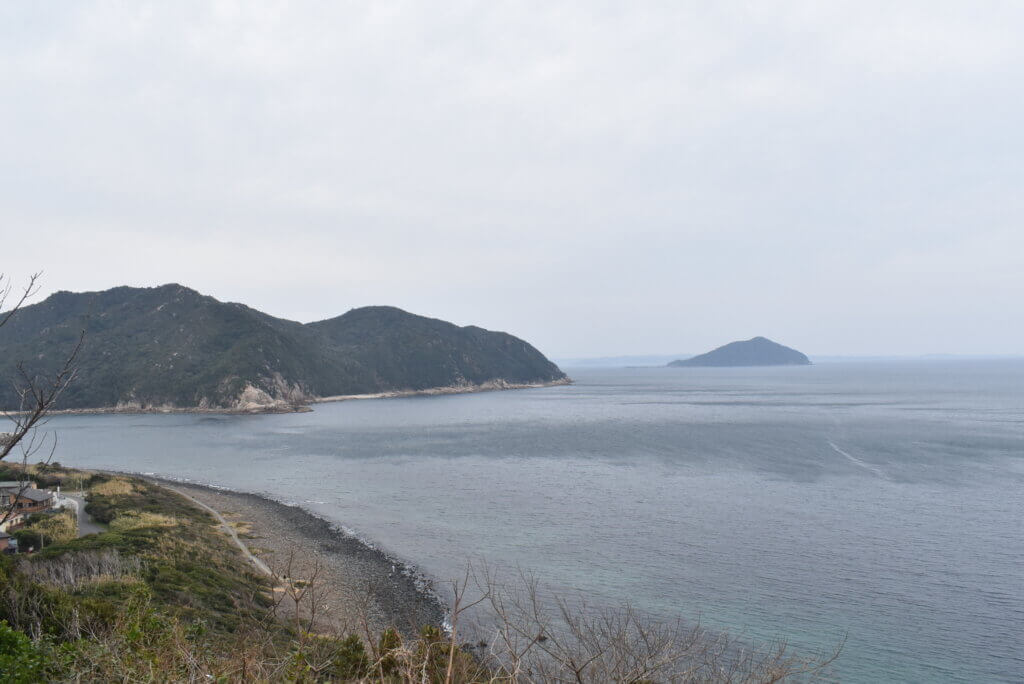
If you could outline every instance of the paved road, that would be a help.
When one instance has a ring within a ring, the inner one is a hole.
[[[90,534],[106,532],[106,526],[93,520],[85,510],[85,502],[84,497],[80,494],[70,494],[62,491],[62,496],[74,500],[78,503],[77,513],[78,519],[78,536],[82,537]]]

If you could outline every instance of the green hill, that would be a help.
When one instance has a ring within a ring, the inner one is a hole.
[[[421,317],[390,307],[365,307],[328,320],[306,324],[275,318],[241,304],[221,302],[177,284],[151,288],[119,287],[100,292],[82,293],[58,292],[42,302],[22,309],[0,330],[0,379],[13,378],[19,360],[31,375],[50,376],[64,360],[84,328],[88,332],[78,360],[78,377],[61,399],[59,409],[115,407],[144,409],[158,407],[242,409],[301,403],[328,396],[454,387],[525,385],[567,381],[561,370],[525,341],[508,334]],[[0,383],[0,407],[16,408],[17,396],[9,382]]]
[[[749,340],[732,342],[708,352],[689,359],[673,361],[667,365],[674,367],[718,367],[743,366],[809,365],[811,363],[807,356],[800,352],[762,337],[756,337]]]

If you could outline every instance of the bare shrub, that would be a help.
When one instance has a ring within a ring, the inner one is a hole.
[[[747,644],[724,633],[705,630],[699,623],[688,625],[681,620],[661,621],[627,606],[614,609],[590,607],[584,599],[573,600],[544,594],[535,578],[522,572],[517,583],[500,584],[486,568],[472,574],[475,591],[488,609],[476,619],[484,627],[475,633],[491,635],[479,644],[478,657],[495,680],[514,682],[708,682],[733,683],[776,682],[797,677],[806,682],[828,677],[828,666],[838,657],[842,643],[829,653],[803,656],[792,653],[784,641],[759,646]],[[469,588],[465,581],[456,593],[456,607]],[[453,634],[460,614],[456,609],[452,614]]]
[[[469,572],[456,584],[448,632],[426,625],[416,637],[404,637],[395,629],[361,636],[316,632],[318,593],[322,579],[316,569],[304,579],[289,578],[283,594],[291,604],[282,621],[275,604],[263,618],[249,618],[230,634],[206,634],[202,627],[161,612],[144,590],[130,595],[109,624],[95,625],[66,610],[57,617],[43,593],[6,591],[6,613],[19,628],[39,640],[45,620],[63,619],[60,635],[76,641],[61,677],[76,680],[133,681],[360,681],[447,684],[475,682],[668,682],[765,683],[785,680],[814,681],[828,677],[827,667],[839,652],[808,658],[793,656],[782,642],[758,649],[697,626],[658,621],[628,607],[616,610],[594,609],[584,602],[545,597],[531,576],[513,585],[497,583],[490,572]],[[105,578],[130,578],[141,570],[137,560],[109,551],[92,551],[18,564],[19,574],[38,584],[67,590]],[[490,644],[458,645],[457,635],[471,632],[467,616],[472,607],[486,607]]]
[[[416,638],[403,638],[395,628],[376,636],[367,628],[361,638],[323,639],[306,631],[312,623],[302,624],[299,638],[294,642],[288,678],[302,678],[303,674],[314,680],[335,675],[359,661],[347,649],[358,648],[367,658],[360,681],[459,683],[463,682],[683,682],[737,684],[769,683],[786,680],[811,681],[830,680],[829,665],[838,657],[842,644],[826,654],[797,655],[782,641],[758,646],[678,620],[663,622],[627,606],[616,609],[595,608],[582,601],[544,595],[536,579],[523,573],[515,583],[500,583],[486,567],[480,570],[468,569],[464,577],[452,585],[454,595],[446,632],[435,627],[425,626]],[[316,576],[311,583],[288,592],[298,608],[315,595]],[[489,635],[489,641],[459,645],[460,634]],[[475,609],[485,614],[468,618]]]
[[[28,579],[47,586],[68,589],[74,589],[87,582],[110,581],[123,581],[137,577],[141,569],[141,560],[137,557],[124,557],[115,549],[102,549],[104,550],[68,552],[52,558],[24,560],[18,563],[17,570]]]
[[[0,414],[11,423],[11,431],[0,434],[0,462],[8,458],[18,447],[23,473],[27,468],[29,460],[40,453],[49,453],[43,460],[43,464],[51,462],[57,444],[56,435],[48,439],[46,434],[41,434],[38,429],[44,425],[47,417],[63,393],[74,380],[77,374],[76,360],[85,338],[84,329],[61,366],[51,376],[43,377],[33,372],[18,360],[15,366],[15,377],[11,379],[18,399],[15,406],[0,406]],[[28,284],[13,299],[13,306],[5,312],[1,312],[13,290],[11,280],[0,273],[0,328],[4,327],[39,289],[38,282],[40,274],[30,276]],[[0,524],[5,523],[17,510],[10,505],[0,507]],[[30,485],[26,477],[17,493],[19,497]]]

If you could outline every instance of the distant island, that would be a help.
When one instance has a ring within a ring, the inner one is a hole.
[[[668,367],[726,367],[759,366],[808,365],[812,362],[803,353],[760,336],[748,340],[733,342],[689,359],[671,361]]]
[[[77,361],[78,376],[62,397],[58,409],[141,411],[187,410],[236,411],[290,410],[330,398],[472,391],[568,383],[567,375],[530,344],[512,335],[472,326],[463,327],[385,306],[362,307],[331,319],[305,324],[273,317],[242,304],[222,302],[181,285],[171,284],[153,288],[120,287],[92,293],[57,292],[39,304],[23,307],[0,332],[0,409],[18,409],[18,394],[7,380],[18,377],[16,363],[23,362],[26,372],[43,378],[54,373],[75,345],[83,328],[87,334]]]

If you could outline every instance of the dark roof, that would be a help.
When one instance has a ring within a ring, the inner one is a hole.
[[[29,488],[20,493],[20,497],[34,501],[41,502],[49,500],[53,495],[53,493],[46,490],[31,489]],[[10,492],[13,494],[17,494],[17,492]]]

